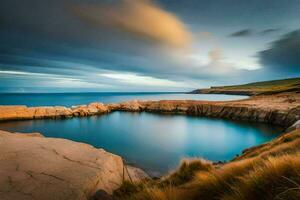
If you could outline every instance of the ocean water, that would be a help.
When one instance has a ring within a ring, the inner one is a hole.
[[[126,161],[143,169],[153,176],[159,176],[178,166],[181,159],[189,157],[199,157],[215,161],[221,161],[233,159],[236,154],[240,154],[243,149],[266,142],[277,136],[282,131],[280,128],[264,124],[236,122],[227,120],[188,116],[178,115],[163,115],[148,113],[136,113],[114,112],[107,115],[78,118],[50,120],[32,120],[8,122],[0,122],[0,130],[14,131],[19,132],[39,132],[47,137],[64,138],[75,141],[87,143],[99,148],[103,148],[108,151],[119,155],[126,159]]]
[[[75,105],[88,104],[92,102],[114,103],[131,100],[178,100],[209,100],[213,101],[224,100],[234,100],[246,98],[248,96],[232,95],[206,94],[196,94],[174,93],[157,93],[159,92],[145,93],[138,92],[132,93],[106,93],[41,93],[0,93],[0,105],[16,105],[39,106],[65,106],[69,107]]]

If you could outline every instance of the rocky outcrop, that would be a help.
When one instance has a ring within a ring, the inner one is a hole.
[[[89,145],[70,141],[63,139],[45,138],[40,134],[36,133],[32,134],[19,134],[0,131],[0,200],[7,200],[19,199],[26,200],[40,199],[47,200],[84,200],[88,199],[98,191],[104,191],[109,194],[121,185],[124,180],[140,181],[148,176],[141,170],[131,167],[126,168],[121,157],[107,152],[102,149],[97,149]]]
[[[279,125],[287,128],[300,119],[300,93],[284,93],[279,95],[265,95],[255,96],[248,99],[233,101],[221,101],[217,102],[207,101],[179,100],[149,101],[132,101],[115,104],[92,103],[87,105],[74,106],[70,108],[62,107],[37,107],[15,106],[0,106],[0,120],[36,119],[37,118],[56,118],[79,117],[105,114],[114,111],[141,112],[150,112],[165,113],[182,114],[200,116],[222,118],[245,121],[261,122]]]
[[[60,106],[48,107],[38,107],[16,106],[0,106],[0,121],[7,120],[14,120],[31,119],[54,118],[68,118],[78,116],[88,116],[107,113],[110,111],[107,106],[101,103],[92,103],[88,105],[73,106],[72,108],[68,108]]]
[[[162,101],[135,101],[123,103],[111,107],[112,111],[143,112],[170,113],[173,114],[184,114],[189,115],[222,118],[241,121],[246,121],[259,122],[279,125],[286,128],[290,126],[300,119],[300,100],[299,95],[295,95],[285,94],[286,95],[281,95],[254,97],[245,100],[222,102],[196,101],[177,100],[169,101],[166,100]],[[294,99],[292,102],[288,99]]]
[[[92,103],[88,105],[73,106],[72,108],[72,112],[73,116],[87,116],[99,114],[104,114],[109,112],[109,111],[108,107],[101,103]]]
[[[144,111],[145,105],[144,107],[144,103],[136,100],[132,101],[130,101],[117,104],[114,105],[110,108],[113,110],[123,111],[134,112],[139,112]]]

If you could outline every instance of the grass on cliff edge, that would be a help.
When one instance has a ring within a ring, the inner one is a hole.
[[[286,79],[269,81],[257,82],[241,85],[225,86],[213,87],[212,86],[210,90],[224,90],[222,91],[230,90],[234,90],[253,91],[258,93],[267,94],[274,94],[284,92],[300,92],[300,78],[293,78],[289,79]]]
[[[142,184],[136,184],[126,183],[128,187],[132,189],[129,192],[124,188],[115,192],[115,198],[125,200],[182,200],[186,199],[191,200],[213,200],[217,199],[224,200],[256,200],[261,199],[296,200],[300,199],[300,136],[300,130],[279,137],[276,141],[259,146],[255,150],[256,152],[260,151],[260,154],[244,158],[240,160],[230,162],[222,166],[214,166],[210,163],[202,160],[194,160],[191,162],[184,161],[178,169],[162,180],[151,180]]]

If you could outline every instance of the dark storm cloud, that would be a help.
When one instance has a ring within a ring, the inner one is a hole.
[[[249,29],[245,29],[238,31],[231,34],[230,33],[230,37],[244,37],[251,36],[253,34],[253,30]]]
[[[266,50],[259,53],[261,63],[268,69],[272,71],[279,72],[283,74],[292,74],[292,73],[300,75],[300,30],[297,30],[286,34],[279,39],[275,41],[272,43],[270,48]]]

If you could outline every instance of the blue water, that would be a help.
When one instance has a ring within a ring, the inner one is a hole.
[[[281,130],[273,126],[269,126],[264,124],[254,124],[215,119],[178,115],[162,115],[147,113],[135,113],[115,112],[107,115],[79,118],[55,120],[35,120],[8,122],[0,122],[0,130],[23,132],[39,132],[48,137],[66,138],[76,141],[87,143],[99,148],[103,148],[108,151],[122,156],[129,162],[145,170],[151,175],[158,176],[163,174],[176,167],[182,158],[189,157],[200,157],[215,161],[232,159],[236,154],[240,154],[243,149],[266,142],[277,136]]]
[[[157,93],[151,92],[153,93],[46,93],[42,94],[38,93],[0,93],[0,105],[16,105],[39,106],[53,106],[57,105],[71,107],[69,106],[84,104],[88,104],[92,102],[115,103],[123,101],[134,100],[134,99],[143,100],[201,100],[209,100],[213,101],[222,100],[234,100],[246,98],[248,96],[233,95],[199,94],[171,93]]]

